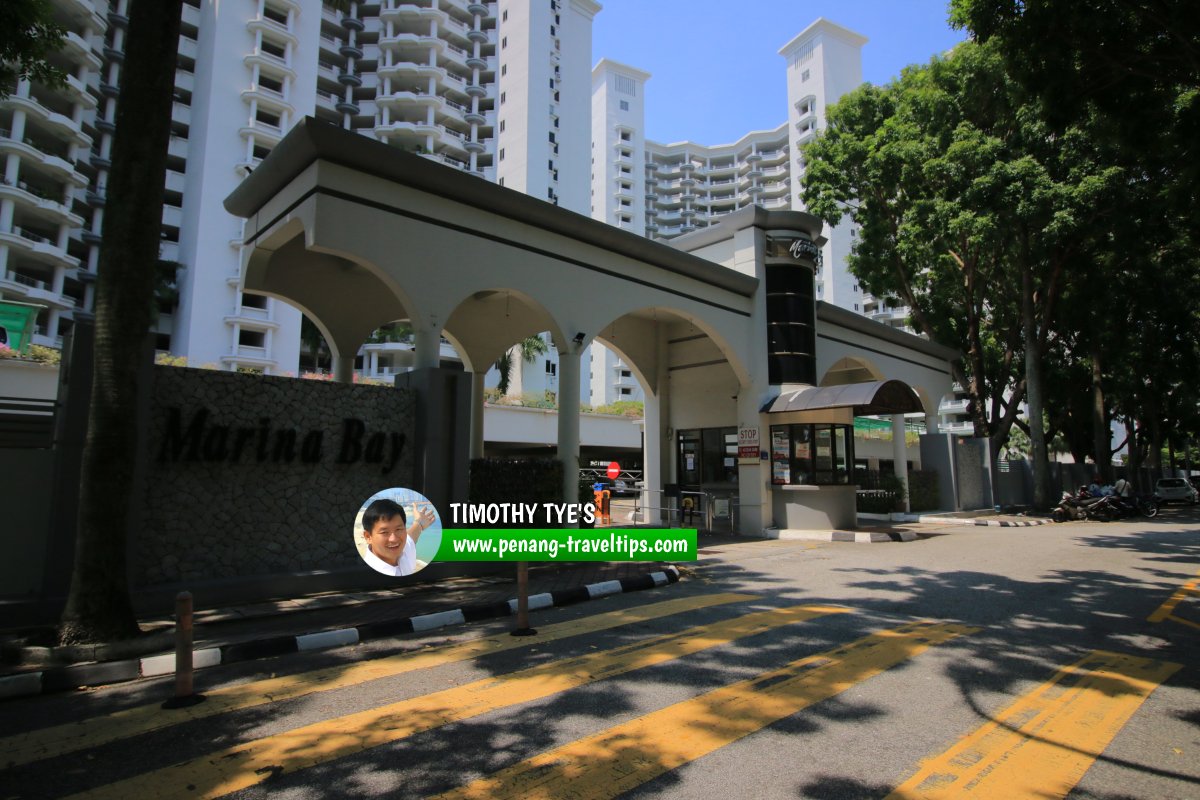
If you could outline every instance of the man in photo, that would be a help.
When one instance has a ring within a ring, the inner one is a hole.
[[[403,506],[389,499],[379,499],[371,503],[364,512],[362,518],[362,534],[367,546],[363,553],[364,560],[375,570],[386,575],[402,576],[414,573],[422,566],[416,559],[416,544],[422,532],[432,524],[435,518],[431,509],[413,504],[413,521],[409,523]]]

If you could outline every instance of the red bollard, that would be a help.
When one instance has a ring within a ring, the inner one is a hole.
[[[162,704],[163,709],[171,709],[188,707],[202,702],[206,697],[194,692],[193,673],[193,604],[192,595],[187,591],[178,593],[176,600],[175,614],[176,624],[176,635],[175,692],[173,697]]]

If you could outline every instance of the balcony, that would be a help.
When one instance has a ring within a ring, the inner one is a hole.
[[[75,76],[67,74],[65,86],[68,94],[73,102],[83,106],[87,109],[92,109],[96,107],[98,103],[97,99],[89,92],[85,84]]]
[[[284,58],[267,52],[260,49],[250,53],[243,58],[243,62],[247,67],[260,66],[276,72],[281,72],[294,79],[296,78],[296,73]]]
[[[273,146],[279,143],[283,135],[283,131],[279,126],[257,120],[251,120],[247,125],[242,127],[239,132],[245,138],[253,136],[257,142]]]
[[[83,227],[84,219],[72,213],[68,205],[45,190],[29,184],[25,181],[18,181],[16,185],[10,184],[6,181],[0,181],[0,197],[9,197],[20,202],[22,208],[52,225],[65,224],[73,228]],[[61,197],[62,190],[58,192]]]
[[[943,416],[956,415],[964,415],[968,413],[968,407],[971,401],[967,398],[952,398],[943,400],[939,403],[938,410],[938,414]]]
[[[278,329],[279,323],[273,320],[268,310],[253,307],[241,306],[231,314],[224,317],[224,321],[229,324],[237,323],[241,327],[256,330]]]
[[[253,100],[266,107],[276,111],[288,111],[294,113],[296,109],[292,104],[280,91],[259,84],[242,91],[241,96],[247,102]]]
[[[257,17],[247,22],[247,29],[252,33],[262,33],[264,37],[271,36],[282,39],[295,46],[299,43],[297,36],[285,25],[275,20],[265,17]]]
[[[49,266],[66,266],[70,268],[78,268],[80,264],[79,259],[70,255],[63,249],[58,247],[50,238],[21,227],[13,226],[12,231],[8,233],[0,232],[0,240],[27,255],[33,260]]]

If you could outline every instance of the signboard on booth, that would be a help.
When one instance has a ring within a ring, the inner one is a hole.
[[[755,427],[740,427],[738,433],[738,464],[758,464],[760,456],[760,446],[759,429]]]

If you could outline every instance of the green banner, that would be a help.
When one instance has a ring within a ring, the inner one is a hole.
[[[2,301],[0,305],[0,344],[5,344],[11,349],[20,353],[27,352],[31,343],[31,338],[35,328],[36,315],[46,306],[10,301]]]
[[[697,559],[697,529],[443,529],[441,545],[433,561],[463,562],[622,561],[693,561]]]

